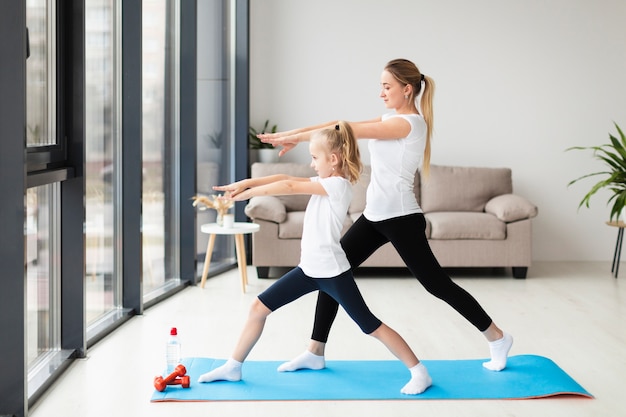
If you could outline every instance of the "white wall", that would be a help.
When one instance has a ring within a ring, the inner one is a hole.
[[[522,1],[494,0],[394,0],[252,0],[251,5],[250,43],[251,63],[251,124],[260,126],[267,117],[282,130],[338,119],[363,120],[378,116],[386,110],[378,97],[380,72],[388,60],[401,57],[410,59],[437,82],[432,163],[471,166],[505,166],[513,169],[514,191],[532,200],[539,208],[539,216],[534,220],[533,257],[536,261],[579,260],[612,260],[616,230],[604,224],[608,217],[607,194],[599,194],[589,209],[576,207],[592,183],[566,187],[570,180],[603,167],[586,152],[564,152],[567,147],[605,144],[615,121],[626,130],[626,3],[622,0],[526,0]],[[308,162],[307,146],[301,146],[284,160]]]

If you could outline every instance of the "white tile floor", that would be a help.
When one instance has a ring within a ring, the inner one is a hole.
[[[164,342],[169,327],[177,326],[182,339],[184,356],[228,357],[254,296],[274,281],[257,279],[254,268],[250,267],[248,293],[241,293],[236,269],[208,280],[205,289],[191,287],[134,318],[88,351],[88,358],[77,361],[29,412],[33,417],[147,416],[156,417],[217,415],[222,416],[359,416],[510,416],[614,416],[626,414],[623,397],[626,378],[626,267],[622,278],[613,279],[608,262],[580,263],[534,263],[526,280],[515,280],[505,271],[454,271],[454,280],[475,296],[499,325],[516,337],[511,354],[536,354],[550,357],[597,398],[591,400],[571,397],[534,400],[363,401],[150,403],[152,380],[163,368]],[[450,359],[483,358],[488,355],[488,346],[480,334],[448,306],[426,293],[417,281],[402,274],[395,276],[385,270],[385,277],[370,275],[356,279],[372,311],[404,337],[422,359]],[[264,334],[248,359],[281,360],[290,358],[305,349],[311,327],[315,296],[308,295],[269,316]],[[327,346],[327,359],[393,359],[390,353],[377,341],[362,334],[341,310]]]

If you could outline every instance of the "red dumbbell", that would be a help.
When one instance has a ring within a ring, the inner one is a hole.
[[[184,388],[189,388],[190,386],[190,377],[187,375],[185,375],[181,377],[178,377],[172,381],[167,383],[167,385],[181,385],[183,389]]]
[[[154,387],[160,392],[164,391],[167,385],[172,383],[179,377],[184,377],[186,373],[186,369],[183,364],[178,364],[174,370],[171,374],[164,378],[160,376],[155,377],[154,382]]]

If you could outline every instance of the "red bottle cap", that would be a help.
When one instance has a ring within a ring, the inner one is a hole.
[[[177,335],[177,329],[178,328],[175,327],[171,328],[170,333],[170,335],[174,336]]]

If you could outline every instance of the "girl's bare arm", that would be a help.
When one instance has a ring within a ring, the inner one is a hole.
[[[323,188],[319,183],[310,181],[310,178],[304,177],[297,177],[280,174],[275,175],[246,179],[227,185],[212,187],[217,191],[223,191],[227,194],[223,197],[236,201],[247,200],[253,196],[262,195],[316,194],[326,194]]]
[[[254,186],[237,193],[237,194],[227,193],[224,198],[236,201],[244,201],[256,196],[295,195],[293,194],[312,195],[326,195],[326,191],[319,182],[312,182],[309,178],[291,177],[290,178]]]

